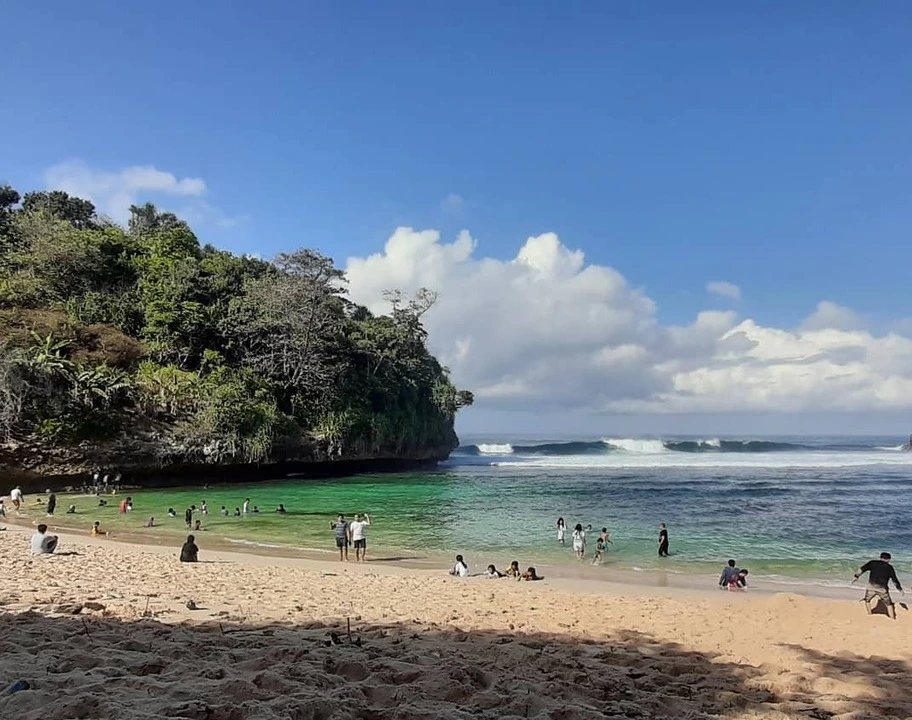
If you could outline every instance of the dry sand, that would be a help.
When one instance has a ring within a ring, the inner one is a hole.
[[[660,596],[640,587],[597,593],[566,580],[522,583],[507,580],[459,579],[413,569],[203,552],[199,565],[180,565],[174,549],[124,545],[103,540],[64,537],[61,549],[76,554],[31,557],[26,531],[11,527],[0,535],[4,571],[0,599],[0,692],[20,678],[32,688],[0,697],[0,719],[9,720],[184,718],[215,720],[342,718],[705,718],[912,718],[912,613],[900,610],[899,620],[865,615],[862,603],[782,595],[668,592]]]

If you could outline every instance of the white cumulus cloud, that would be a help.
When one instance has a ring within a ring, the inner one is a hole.
[[[706,284],[706,289],[709,293],[735,300],[741,300],[741,290],[739,286],[730,282],[724,281],[711,281]]]
[[[863,319],[854,311],[848,308],[829,301],[820,301],[814,313],[806,318],[802,324],[803,330],[812,330],[831,329],[848,331],[862,329],[865,324]]]
[[[452,242],[443,242],[438,232],[398,228],[380,253],[347,260],[351,299],[384,312],[383,291],[394,287],[413,292],[423,286],[439,291],[440,301],[425,317],[432,349],[450,369],[458,386],[474,390],[480,406],[508,409],[561,408],[612,412],[655,413],[912,409],[912,339],[893,333],[874,335],[825,303],[798,329],[767,327],[734,312],[702,311],[686,326],[659,324],[655,302],[612,267],[586,263],[584,252],[567,247],[555,233],[529,237],[511,260],[494,259],[478,253],[478,243],[465,230]]]

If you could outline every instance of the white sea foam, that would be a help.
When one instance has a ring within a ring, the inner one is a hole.
[[[876,447],[877,450],[890,451],[901,451],[905,450],[907,446],[903,445],[898,445],[896,446],[880,446]]]
[[[649,454],[661,454],[670,452],[661,440],[649,440],[625,438],[606,438],[601,441],[616,449],[626,453]]]
[[[505,444],[478,444],[477,446],[480,454],[489,455],[506,455],[513,454],[514,450],[511,444],[507,443]]]
[[[508,468],[566,468],[595,469],[664,467],[669,468],[722,468],[729,467],[752,468],[830,468],[876,466],[899,466],[912,467],[912,453],[905,453],[873,450],[869,452],[795,452],[773,453],[733,453],[633,452],[617,452],[600,455],[585,455],[517,459],[495,464]]]
[[[703,440],[699,440],[698,443],[699,445],[708,447],[719,448],[721,447],[721,440],[718,438],[712,438],[714,439]]]

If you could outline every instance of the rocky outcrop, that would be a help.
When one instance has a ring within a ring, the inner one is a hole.
[[[275,444],[268,458],[257,463],[239,462],[221,442],[189,443],[162,432],[145,431],[141,433],[123,434],[114,440],[67,445],[34,437],[0,443],[0,492],[5,492],[5,486],[19,485],[27,492],[81,485],[87,482],[95,470],[122,474],[122,482],[131,485],[158,487],[220,482],[244,482],[292,477],[336,477],[367,472],[387,472],[430,467],[447,458],[459,444],[455,432],[444,442],[434,446],[390,447],[343,447],[318,437],[285,438]]]

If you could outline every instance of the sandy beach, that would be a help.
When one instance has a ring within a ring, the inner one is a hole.
[[[865,615],[862,603],[779,594],[770,596],[666,590],[662,595],[640,588],[593,588],[561,579],[536,583],[448,577],[445,573],[384,565],[361,565],[203,551],[200,564],[179,564],[176,548],[133,546],[101,539],[62,535],[61,555],[34,557],[28,553],[28,530],[11,526],[0,537],[5,580],[0,591],[0,678],[5,688],[22,679],[32,687],[0,698],[0,717],[34,720],[149,718],[250,719],[532,717],[565,718],[637,717],[822,718],[906,718],[912,716],[912,615],[901,608],[898,620]]]

